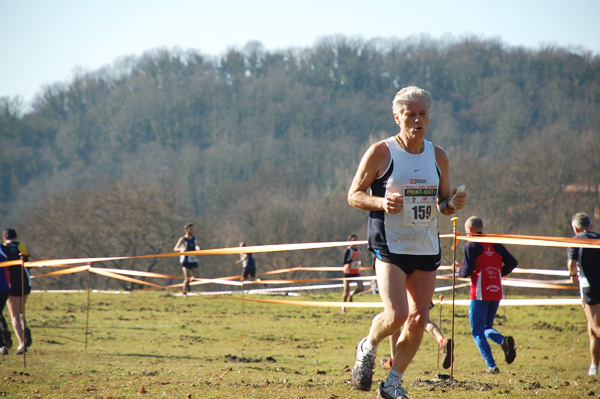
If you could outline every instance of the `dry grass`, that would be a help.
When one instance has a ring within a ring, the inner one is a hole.
[[[375,309],[364,310],[352,309],[344,315],[337,309],[268,304],[198,296],[176,297],[160,292],[137,292],[127,295],[92,293],[88,345],[85,349],[86,294],[33,293],[26,309],[34,340],[23,366],[23,357],[12,354],[0,358],[0,396],[12,398],[232,398],[374,398],[377,393],[357,391],[349,385],[349,369],[353,363],[355,344],[366,334]],[[483,373],[485,366],[469,334],[467,308],[457,307],[455,322],[456,359],[453,384],[437,378],[437,374],[448,372],[437,367],[437,346],[431,338],[424,337],[422,347],[404,377],[411,398],[579,398],[596,397],[600,392],[597,379],[586,376],[589,358],[585,318],[581,307],[501,307],[496,326],[503,333],[513,335],[517,344],[517,360],[511,365],[504,364],[500,348],[492,344],[501,372],[498,376]],[[304,300],[339,300],[339,292],[324,295],[306,294]],[[450,334],[450,306],[443,306],[442,330]],[[379,348],[379,358],[389,355],[387,342]],[[387,371],[376,368],[375,381],[383,380]],[[431,317],[438,323],[439,307],[435,307]],[[366,295],[359,300],[378,300],[377,296]]]

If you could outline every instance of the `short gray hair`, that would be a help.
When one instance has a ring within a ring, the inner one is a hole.
[[[579,229],[583,229],[587,230],[591,228],[591,223],[592,225],[591,218],[585,213],[580,212],[582,213],[576,213],[572,218],[571,222],[572,226],[573,226]]]
[[[465,229],[469,227],[480,230],[483,230],[483,222],[481,218],[477,216],[470,216],[465,223]]]
[[[400,115],[403,108],[405,104],[409,102],[424,101],[427,105],[428,109],[431,109],[432,101],[431,94],[427,91],[418,87],[414,86],[408,86],[398,91],[393,101],[392,105],[393,113]]]

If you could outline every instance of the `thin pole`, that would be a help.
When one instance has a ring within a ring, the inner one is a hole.
[[[88,277],[87,298],[86,318],[85,329],[85,349],[87,349],[88,339],[88,327],[89,323],[90,301],[91,279],[91,273],[89,269],[88,270]],[[91,269],[92,266],[92,262],[88,262],[90,263],[88,264]]]
[[[454,380],[453,375],[454,364],[454,360],[455,332],[455,292],[456,272],[455,268],[456,260],[457,234],[457,223],[459,219],[458,217],[454,217],[450,220],[452,220],[453,226],[453,234],[454,238],[453,245],[453,258],[452,269],[453,273],[452,286],[452,310],[451,321],[452,325],[451,329],[452,345],[452,352],[451,373],[450,372],[451,381]]]

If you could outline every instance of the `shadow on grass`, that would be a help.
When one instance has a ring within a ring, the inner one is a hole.
[[[178,359],[199,360],[205,360],[205,358],[193,356],[184,356],[162,355],[147,354],[139,353],[106,353],[98,355],[101,357],[123,357],[142,358],[146,358],[169,359]]]
[[[93,325],[89,328],[98,331],[102,331],[110,329],[119,330],[127,330],[150,331],[155,332],[159,330],[153,327],[149,328],[130,326],[123,326],[101,325],[100,327]],[[31,322],[31,328],[39,329],[40,330],[44,329],[63,330],[83,329],[83,327],[70,325],[36,325]]]
[[[113,326],[102,325],[96,329],[101,330],[106,330],[110,329],[115,330],[131,330],[146,331],[150,331],[155,332],[159,330],[156,328],[149,328],[130,326],[117,326],[119,325]]]
[[[59,341],[61,340],[68,341],[77,343],[82,344],[84,344],[85,340],[85,333],[81,332],[81,338],[70,337],[62,335],[55,335],[52,339],[43,341],[52,344],[59,345],[63,345],[65,344]]]

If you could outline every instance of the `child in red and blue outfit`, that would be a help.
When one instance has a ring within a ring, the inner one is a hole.
[[[517,266],[518,262],[502,244],[496,244],[476,242],[469,242],[465,245],[463,263],[459,270],[460,276],[465,278],[470,276],[471,282],[469,315],[473,338],[488,368],[488,372],[495,374],[499,372],[492,354],[487,338],[502,346],[506,361],[509,365],[514,361],[516,354],[513,336],[504,336],[492,326],[501,300],[503,296],[502,283],[502,278],[510,273]],[[470,235],[483,234],[483,222],[480,217],[472,216],[465,222],[465,231]]]

